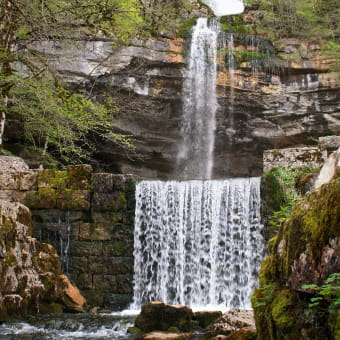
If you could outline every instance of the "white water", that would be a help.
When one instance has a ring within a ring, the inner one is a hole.
[[[257,282],[257,273],[263,254],[263,241],[260,233],[262,226],[260,222],[260,178],[255,178],[206,181],[187,181],[183,182],[173,181],[164,182],[158,181],[143,181],[138,184],[136,190],[135,239],[134,255],[135,259],[134,274],[134,302],[131,308],[138,309],[142,304],[152,301],[161,301],[174,304],[184,304],[194,308],[196,307],[227,309],[233,307],[250,308],[249,297]]]
[[[213,155],[216,123],[215,122],[215,115],[217,107],[216,84],[217,70],[217,40],[218,32],[215,24],[209,26],[207,18],[200,18],[194,28],[192,38],[189,56],[189,64],[187,76],[183,88],[183,106],[182,133],[182,140],[177,159],[177,174],[180,178],[187,179],[207,179],[211,178],[213,165]]]
[[[220,17],[220,16],[233,15],[243,13],[244,9],[244,5],[242,0],[202,0],[202,2],[209,6],[212,11],[214,12],[215,16]]]

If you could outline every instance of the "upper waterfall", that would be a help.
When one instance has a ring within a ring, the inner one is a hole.
[[[233,15],[243,13],[244,9],[244,5],[242,0],[202,0],[202,2],[208,6],[214,12],[215,16],[219,17],[222,16]]]
[[[217,107],[216,82],[217,72],[217,47],[218,29],[214,19],[209,26],[207,18],[199,18],[196,25],[193,30],[189,56],[189,63],[187,75],[183,87],[183,102],[182,135],[182,142],[179,149],[177,160],[177,176],[186,179],[207,179],[211,178],[213,165],[213,157],[215,133],[215,115]]]

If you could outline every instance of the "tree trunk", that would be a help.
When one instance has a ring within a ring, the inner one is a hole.
[[[12,69],[13,53],[15,44],[17,28],[18,13],[18,9],[14,7],[11,1],[3,1],[0,7],[0,48],[2,55],[2,60],[0,64],[0,68],[1,76],[5,79],[12,74]],[[4,129],[5,129],[6,115],[6,111],[8,100],[8,95],[13,84],[5,80],[0,89],[0,101],[1,99],[0,108],[0,150],[2,149]]]

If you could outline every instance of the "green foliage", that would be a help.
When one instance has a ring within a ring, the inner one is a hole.
[[[49,78],[43,77],[28,79],[17,77],[11,92],[8,109],[8,122],[18,127],[17,137],[23,140],[23,142],[41,150],[45,149],[65,163],[78,163],[86,160],[91,156],[95,146],[91,136],[112,140],[126,147],[131,147],[131,139],[121,135],[113,133],[113,114],[119,110],[112,102],[109,106],[93,103],[79,94],[73,94],[52,82]],[[46,157],[47,162],[51,162],[50,157]]]
[[[339,57],[340,50],[339,43],[336,39],[339,34],[339,24],[340,10],[338,4],[338,0],[247,0],[246,2],[264,11],[264,17],[257,26],[258,33],[264,34],[273,39],[277,39],[285,37],[298,37],[313,41],[317,41],[322,47],[325,52],[330,51],[335,57]]]
[[[311,290],[315,292],[316,296],[310,299],[310,303],[308,305],[309,309],[306,312],[317,309],[318,312],[326,312],[323,309],[323,305],[328,305],[327,310],[329,313],[333,313],[337,311],[340,307],[340,273],[333,273],[328,277],[323,285],[319,286],[315,284],[303,285],[302,288],[307,290]]]
[[[318,171],[320,169],[312,169],[307,167],[298,169],[291,169],[283,167],[278,167],[273,170],[263,173],[263,178],[270,179],[270,183],[272,183],[272,195],[278,196],[275,202],[276,207],[279,203],[279,209],[273,210],[269,219],[269,225],[270,233],[275,235],[278,231],[280,227],[286,220],[290,218],[293,205],[294,205],[299,198],[301,198],[301,194],[296,190],[296,183],[297,179],[302,175],[308,174],[312,172]]]
[[[140,0],[142,17],[143,18],[142,31],[142,36],[156,36],[162,33],[167,32],[175,33],[178,28],[179,30],[179,36],[183,36],[185,30],[191,27],[194,22],[193,20],[189,20],[183,23],[183,19],[187,13],[191,10],[192,6],[189,0],[147,0],[149,1]]]
[[[140,5],[138,0],[83,0],[71,1],[43,0],[17,0],[15,8],[20,12],[17,22],[17,37],[21,39],[26,39],[38,37],[50,38],[51,37],[62,38],[73,36],[75,28],[82,30],[86,32],[86,29],[93,33],[99,33],[114,37],[119,42],[126,42],[139,31],[142,20],[140,13]]]

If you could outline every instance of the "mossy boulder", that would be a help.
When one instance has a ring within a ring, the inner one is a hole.
[[[135,327],[138,327],[142,332],[163,331],[167,331],[171,327],[177,327],[180,331],[185,332],[190,331],[193,314],[192,310],[186,306],[180,305],[170,305],[160,302],[152,302],[142,306],[141,313],[137,317],[135,321]]]
[[[339,330],[338,314],[329,308],[332,302],[332,295],[327,299],[323,299],[319,309],[310,307],[311,299],[317,296],[317,291],[305,288],[309,285],[323,286],[330,275],[340,271],[338,254],[340,250],[340,177],[320,188],[297,202],[293,208],[291,217],[282,225],[277,236],[270,241],[270,255],[263,261],[259,276],[260,280],[260,287],[256,289],[252,299],[255,314],[258,339],[278,340],[285,339],[337,339]],[[334,281],[333,285],[339,285],[338,281]]]

